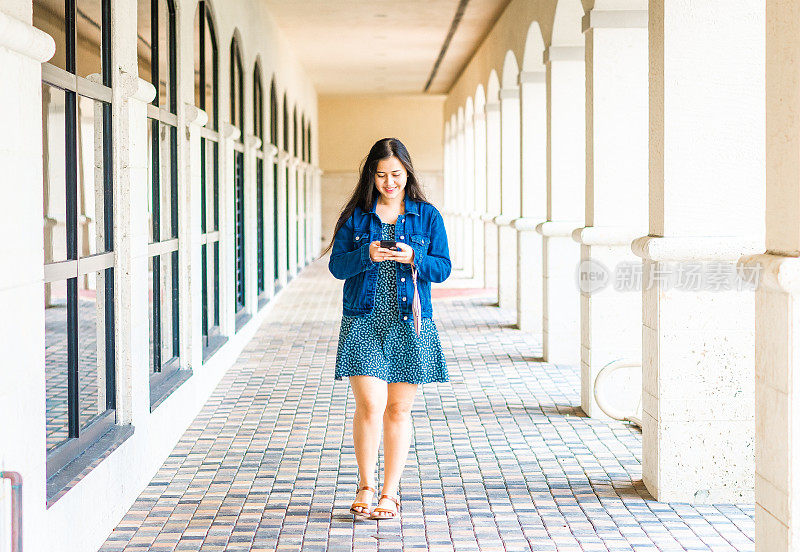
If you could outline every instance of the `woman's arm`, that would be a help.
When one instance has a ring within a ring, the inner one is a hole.
[[[439,283],[447,279],[451,272],[451,263],[449,255],[448,241],[442,216],[436,209],[433,216],[430,238],[430,243],[426,251],[425,245],[412,242],[410,244],[414,250],[413,262],[417,269],[419,277],[430,282]]]
[[[332,275],[337,279],[344,280],[369,269],[379,264],[371,260],[369,251],[370,245],[370,240],[364,240],[364,244],[354,250],[350,251],[350,245],[353,241],[353,236],[352,217],[346,220],[335,236],[328,267]]]

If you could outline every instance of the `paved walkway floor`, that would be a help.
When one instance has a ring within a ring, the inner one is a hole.
[[[350,429],[354,402],[346,379],[335,383],[333,375],[341,305],[341,283],[327,273],[327,256],[311,265],[288,286],[260,331],[222,381],[158,473],[102,547],[100,552],[197,550],[210,551],[481,551],[753,551],[753,505],[697,506],[654,502],[641,482],[641,432],[625,424],[590,420],[580,412],[578,369],[540,362],[541,344],[512,328],[513,314],[491,306],[491,299],[455,295],[435,302],[434,315],[447,356],[451,382],[421,386],[412,414],[415,436],[401,484],[402,521],[354,521],[348,509],[354,498],[357,473]]]

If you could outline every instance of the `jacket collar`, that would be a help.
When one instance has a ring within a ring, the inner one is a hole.
[[[419,215],[419,202],[412,199],[405,195],[404,202],[404,206],[405,214],[408,215],[412,214],[415,215]],[[372,207],[370,213],[373,213],[377,215],[376,211],[376,207],[379,194],[376,194],[373,200]]]

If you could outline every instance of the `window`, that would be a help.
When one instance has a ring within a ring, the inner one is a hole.
[[[278,159],[274,156],[272,165],[273,177],[273,283],[275,291],[280,290],[279,269],[279,217],[278,213],[279,203],[278,176]],[[273,146],[278,147],[278,102],[275,82],[273,78],[271,85],[270,94],[270,141]]]
[[[173,0],[139,0],[138,13],[138,52],[140,77],[150,81],[158,92],[148,108],[148,212],[149,218],[148,275],[150,386],[151,407],[155,406],[174,386],[172,376],[176,376],[180,367],[179,348],[178,185],[177,102],[176,19]]]
[[[56,56],[42,67],[44,268],[45,295],[46,429],[47,475],[49,480],[114,427],[116,404],[114,323],[114,241],[112,153],[112,116],[111,1],[69,1],[65,3],[33,2],[33,24],[52,35],[56,43]],[[48,481],[48,499],[55,489]]]
[[[290,182],[289,177],[289,163],[287,162],[285,168],[285,194],[286,216],[285,222],[286,234],[286,253],[285,264],[287,271],[287,280],[292,278],[289,252],[291,248],[289,225],[290,218],[289,213],[290,204],[289,199]],[[284,93],[283,102],[283,148],[287,155],[290,151],[289,146],[289,120],[288,101],[286,93]]]
[[[257,272],[257,291],[259,298],[259,307],[266,303],[265,232],[264,177],[264,150],[266,138],[264,131],[264,105],[260,66],[256,64],[253,74],[253,134],[261,140],[261,149],[256,151],[256,228]]]
[[[201,220],[201,260],[202,328],[204,359],[214,353],[226,340],[220,333],[220,248],[219,207],[219,92],[217,41],[208,0],[199,0],[196,16],[195,31],[195,104],[208,114],[208,124],[200,130],[201,154],[200,202]]]
[[[295,260],[298,271],[304,265],[302,253],[303,249],[301,244],[303,240],[301,230],[302,226],[303,200],[303,192],[304,188],[299,167],[295,167],[294,173],[295,189],[295,256]],[[297,107],[295,106],[293,113],[293,125],[292,129],[293,143],[293,154],[296,159],[299,153],[299,149],[298,130],[299,132]]]
[[[244,173],[244,100],[243,67],[239,45],[235,37],[231,41],[230,54],[230,115],[231,123],[240,130],[239,140],[234,142],[234,173],[233,177],[234,187],[234,246],[235,260],[234,265],[236,326],[237,330],[248,318],[245,311],[246,301],[245,232]]]

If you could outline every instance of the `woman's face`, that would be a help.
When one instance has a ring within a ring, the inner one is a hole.
[[[407,178],[407,172],[402,164],[397,157],[392,156],[379,161],[376,169],[375,178],[375,183],[376,187],[385,200],[391,200],[399,197],[403,197]]]

